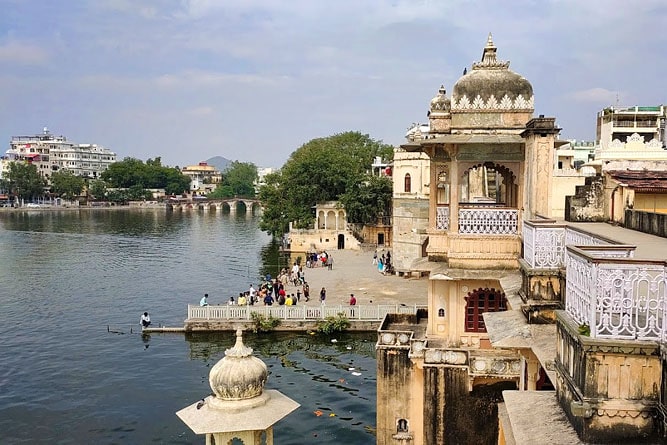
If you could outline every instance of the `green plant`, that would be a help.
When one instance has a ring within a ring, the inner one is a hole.
[[[590,331],[591,333],[590,327],[588,324],[584,323],[584,324],[579,325],[578,330],[579,334],[583,336],[590,336]]]
[[[251,317],[254,323],[253,332],[267,332],[271,331],[277,327],[281,323],[281,319],[270,316],[266,316],[257,312],[251,312]]]
[[[324,319],[317,322],[317,332],[325,334],[331,334],[337,332],[341,332],[349,328],[351,324],[347,318],[344,313],[340,312],[335,316],[329,316]]]

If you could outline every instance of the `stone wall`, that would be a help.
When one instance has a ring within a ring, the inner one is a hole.
[[[604,212],[604,198],[603,179],[600,175],[593,177],[587,177],[583,186],[577,186],[575,196],[566,196],[565,211],[565,220],[572,222],[602,222],[606,220]]]
[[[659,433],[655,420],[658,416],[658,405],[662,383],[662,370],[657,343],[621,340],[596,339],[580,334],[576,325],[565,312],[559,311],[557,315],[557,353],[555,365],[557,373],[556,388],[559,402],[580,438],[585,442],[598,443],[621,443],[628,440],[634,443],[655,443]]]
[[[377,413],[376,426],[377,430],[376,439],[377,445],[389,445],[399,443],[393,438],[397,433],[397,423],[399,419],[406,419],[408,423],[408,433],[419,429],[419,425],[414,424],[418,421],[413,412],[414,408],[422,403],[413,401],[414,396],[413,385],[417,384],[417,368],[413,366],[408,354],[409,350],[405,348],[378,348],[376,353],[377,367]]]
[[[648,212],[630,209],[626,209],[625,212],[624,226],[627,228],[663,237],[667,237],[667,214]]]
[[[393,233],[392,260],[396,271],[401,272],[409,272],[412,264],[418,259],[424,257],[422,250],[428,236],[426,232],[429,221],[429,203],[428,199],[410,199],[394,198],[393,203]]]

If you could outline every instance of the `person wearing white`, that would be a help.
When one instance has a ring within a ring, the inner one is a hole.
[[[149,312],[144,312],[141,317],[140,323],[142,327],[143,328],[144,328],[148,327],[151,323],[150,317],[148,313]]]
[[[209,294],[205,294],[200,301],[200,306],[207,306],[209,305],[207,301],[208,295]]]

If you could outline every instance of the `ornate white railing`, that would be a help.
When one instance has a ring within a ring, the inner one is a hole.
[[[518,228],[519,212],[517,209],[497,208],[461,208],[458,213],[459,223],[458,233],[463,234],[500,235],[510,235],[518,233]]]
[[[188,305],[188,320],[251,320],[253,311],[268,317],[279,318],[285,320],[317,320],[342,313],[351,320],[381,321],[388,313],[403,314],[417,314],[417,309],[426,308],[426,305],[413,305],[409,306],[399,305],[358,305],[354,306],[344,305],[328,305],[308,306],[304,305],[288,306],[283,305],[265,306],[256,305],[250,306],[222,305],[218,306],[212,305],[208,306]]]
[[[448,230],[450,223],[450,215],[448,206],[444,206],[440,207],[436,207],[436,229],[441,230]]]
[[[552,220],[524,221],[522,229],[524,252],[524,259],[532,268],[551,269],[557,269],[566,267],[565,255],[567,246],[571,245],[582,246],[603,246],[594,253],[598,257],[621,258],[632,258],[634,249],[617,243],[612,240],[558,223]],[[604,246],[614,246],[609,248]]]
[[[524,259],[532,268],[539,268],[556,269],[564,266],[565,241],[566,226],[562,224],[557,224],[552,221],[546,222],[524,221],[522,230],[524,250]]]
[[[596,338],[629,339],[660,341],[667,341],[667,261],[636,260],[631,258],[615,258],[599,256],[600,248],[594,247],[578,247],[568,246],[566,259],[567,263],[566,298],[565,310],[579,325],[587,325],[590,329],[590,336]]]

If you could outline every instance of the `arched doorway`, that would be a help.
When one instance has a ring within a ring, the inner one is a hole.
[[[337,243],[337,247],[340,251],[341,250],[345,248],[345,238],[344,234],[339,234],[338,236]]]

